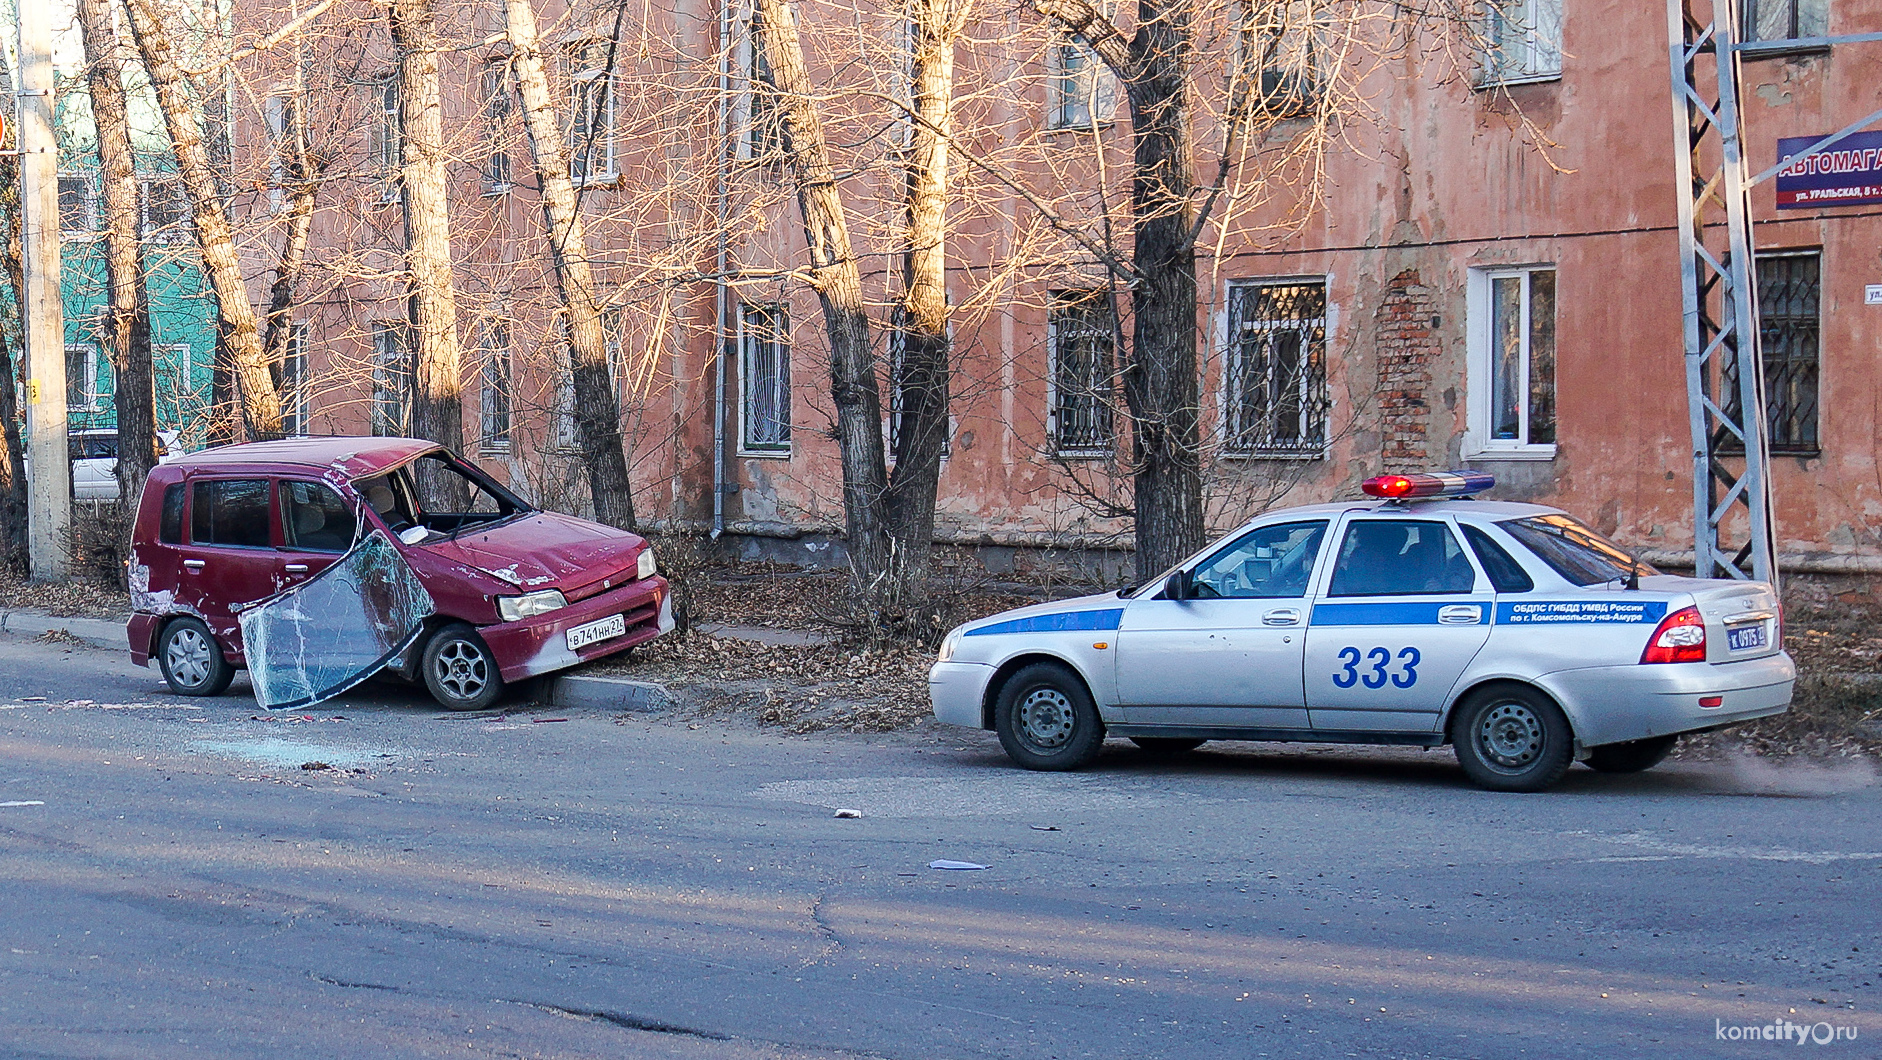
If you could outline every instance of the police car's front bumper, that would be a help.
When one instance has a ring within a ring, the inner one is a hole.
[[[1782,713],[1791,701],[1796,667],[1788,655],[1782,652],[1761,658],[1724,663],[1641,664],[1560,671],[1546,675],[1538,682],[1553,694],[1568,715],[1580,745],[1591,746],[1708,729]],[[1701,706],[1701,700],[1718,697],[1718,706]]]
[[[984,727],[982,713],[986,685],[994,673],[994,667],[985,664],[947,661],[935,663],[928,678],[935,717],[941,723],[980,728]]]

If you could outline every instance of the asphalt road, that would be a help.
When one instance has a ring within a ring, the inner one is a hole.
[[[242,680],[220,700],[180,701],[118,654],[0,638],[0,1057],[1288,1057],[1881,1056],[1882,785],[1868,766],[1675,765],[1621,780],[1578,768],[1551,794],[1499,796],[1470,788],[1448,753],[1229,745],[1159,762],[1120,742],[1088,773],[1044,776],[1010,769],[990,733],[786,736],[727,719],[629,717],[513,707],[507,715],[442,715],[423,697],[385,686],[291,717],[257,711]],[[1726,1029],[1783,1021],[1845,1036],[1826,1045],[1722,1039]],[[985,864],[981,871],[931,870],[936,858]]]

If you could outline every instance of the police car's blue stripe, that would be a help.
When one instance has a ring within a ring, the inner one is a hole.
[[[1123,610],[1119,609],[1071,612],[1032,616],[970,629],[963,635],[968,636],[1040,632],[1063,632],[1097,630],[1114,630],[1120,627]]]
[[[1479,608],[1478,624],[1488,623],[1490,615],[1488,606],[1473,601],[1334,603],[1314,605],[1311,621],[1314,626],[1380,626],[1403,625],[1438,625],[1440,609],[1450,606],[1475,606]]]
[[[1658,623],[1664,616],[1668,605],[1662,601],[1636,600],[1545,600],[1527,601],[1505,602],[1497,604],[1497,623],[1502,624],[1531,624],[1610,623],[1633,624]]]

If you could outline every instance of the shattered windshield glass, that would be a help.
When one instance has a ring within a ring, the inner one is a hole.
[[[373,675],[409,648],[423,632],[423,620],[435,611],[434,602],[404,558],[383,532],[375,530],[328,568],[299,585],[241,613],[240,621],[255,697],[265,709],[300,708],[337,695]]]

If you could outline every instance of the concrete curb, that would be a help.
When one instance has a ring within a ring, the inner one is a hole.
[[[25,610],[0,612],[0,632],[19,636],[36,637],[52,631],[63,632],[84,642],[87,646],[107,650],[128,651],[128,639],[124,622],[80,617],[52,616],[41,612]]]
[[[547,703],[556,707],[649,712],[665,711],[677,705],[678,697],[663,684],[618,678],[574,675],[551,677],[543,694]]]

